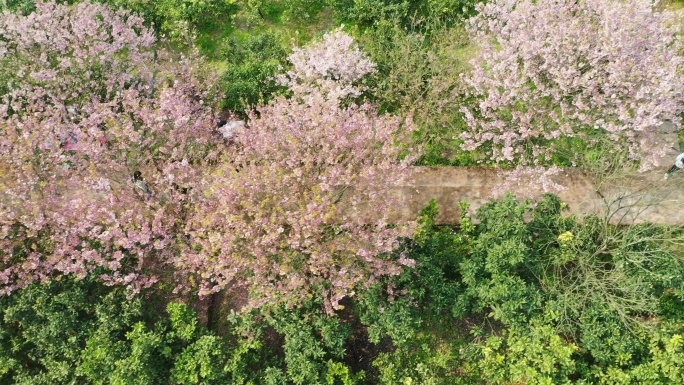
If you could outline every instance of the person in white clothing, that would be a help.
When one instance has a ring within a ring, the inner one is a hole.
[[[668,179],[669,176],[675,172],[679,170],[684,169],[684,153],[680,153],[677,157],[674,164],[668,171],[664,176],[664,179]]]

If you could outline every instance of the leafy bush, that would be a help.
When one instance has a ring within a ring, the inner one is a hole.
[[[608,219],[591,216],[579,220],[561,215],[564,205],[556,196],[547,195],[532,208],[527,204],[518,203],[512,196],[485,205],[478,210],[479,227],[473,255],[461,265],[465,282],[482,303],[493,308],[495,316],[506,323],[522,325],[533,315],[543,311],[553,315],[565,332],[571,332],[571,325],[576,324],[591,307],[607,309],[627,326],[638,316],[657,314],[659,299],[668,289],[680,294],[684,283],[681,272],[684,267],[684,260],[677,250],[681,234],[678,228],[648,224],[628,226],[615,226],[607,223]],[[525,221],[526,215],[531,215],[532,221]]]
[[[465,90],[459,74],[467,70],[467,54],[471,51],[466,34],[461,26],[449,27],[436,21],[429,21],[431,33],[421,32],[416,25],[407,30],[396,24],[384,23],[365,31],[360,37],[361,46],[377,64],[377,72],[368,82],[372,100],[379,104],[381,110],[412,117],[419,129],[414,135],[413,141],[424,148],[423,156],[417,161],[421,165],[470,165],[476,162],[472,154],[461,151],[459,147],[460,143],[458,136],[466,127],[458,108],[462,103],[462,99],[459,95]]]
[[[251,26],[277,25],[276,29],[283,26],[293,27],[299,30],[317,23],[318,19],[318,14],[327,6],[328,0],[241,0],[241,4],[245,21]]]
[[[416,266],[360,295],[353,307],[361,322],[367,326],[369,340],[379,346],[388,338],[393,348],[382,350],[373,364],[378,369],[378,383],[385,384],[407,383],[424,384],[451,384],[458,379],[451,370],[458,365],[458,350],[464,341],[453,332],[453,320],[464,317],[470,313],[471,299],[466,293],[458,265],[469,255],[471,242],[468,217],[463,218],[460,234],[448,226],[436,226],[435,221],[438,211],[436,203],[433,199],[420,215],[420,226],[414,240],[406,242],[397,252],[407,252],[406,257],[416,260]],[[462,207],[467,212],[467,206]]]
[[[35,10],[35,4],[34,0],[8,0],[0,3],[0,11],[6,11],[15,12],[21,14],[27,14]]]
[[[541,311],[542,294],[538,285],[537,277],[531,272],[529,263],[535,250],[530,243],[530,232],[525,217],[530,209],[528,205],[519,203],[514,197],[508,196],[502,200],[491,202],[479,208],[476,216],[481,222],[477,227],[477,235],[473,247],[473,253],[461,263],[460,267],[464,282],[476,300],[477,312],[489,308],[493,317],[507,325],[523,326],[527,324],[532,316]],[[538,207],[544,207],[543,202]]]
[[[505,338],[494,336],[488,338],[481,348],[481,359],[477,364],[483,378],[487,383],[496,384],[509,384],[519,382],[527,384],[573,384],[571,376],[576,371],[576,363],[573,356],[578,349],[576,345],[567,343],[560,335],[556,334],[553,326],[542,324],[537,320],[523,328],[515,327],[507,330]]]
[[[658,308],[659,314],[666,318],[671,319],[675,321],[684,321],[684,300],[681,294],[678,297],[672,289],[667,289],[661,299]]]
[[[321,10],[325,6],[326,2],[325,0],[284,0],[284,14],[283,16],[286,21],[305,21],[315,17]]]
[[[478,345],[477,353],[468,357],[469,362],[467,367],[474,371],[485,383],[506,384],[516,381],[532,384],[630,384],[638,383],[659,384],[681,384],[684,379],[682,364],[684,357],[684,345],[682,341],[684,329],[681,324],[664,323],[653,328],[643,329],[638,334],[637,345],[647,347],[638,357],[624,352],[609,361],[595,362],[594,356],[586,352],[581,345],[568,341],[564,336],[557,334],[554,327],[542,320],[535,319],[528,328],[516,328],[503,332],[504,336],[493,336]],[[635,337],[623,343],[627,345],[634,341]],[[625,335],[634,335],[624,330]]]
[[[221,80],[221,87],[225,95],[221,105],[235,113],[243,113],[257,104],[269,102],[275,92],[280,89],[273,78],[285,62],[287,52],[279,36],[273,33],[268,32],[261,34],[249,35],[244,43],[236,38],[230,38],[224,50],[224,54],[229,65]]]
[[[684,262],[678,247],[681,237],[680,229],[649,224],[614,226],[607,223],[608,218],[586,217],[581,220],[561,215],[564,205],[557,197],[548,195],[533,207],[519,203],[511,196],[485,205],[478,210],[477,218],[482,221],[478,227],[472,255],[461,264],[464,281],[479,305],[492,310],[491,316],[508,326],[508,347],[501,351],[503,338],[495,337],[482,346],[490,357],[478,364],[488,381],[526,380],[532,383],[562,383],[583,378],[590,383],[597,381],[596,374],[608,383],[617,380],[615,367],[631,368],[626,378],[637,378],[643,369],[643,378],[659,381],[671,375],[670,370],[654,363],[662,357],[659,349],[651,346],[654,337],[666,329],[657,322],[644,320],[659,314],[659,299],[668,293],[681,293]],[[554,342],[553,349],[532,354],[530,349],[542,346],[526,339],[539,337],[536,333],[542,330]],[[679,359],[675,353],[665,359],[670,366]],[[563,359],[553,369],[544,364],[556,362],[561,351]],[[681,331],[676,327],[669,332],[672,338]],[[510,341],[513,336],[527,342],[521,343]],[[542,329],[534,329],[536,321]],[[562,368],[561,372],[548,372]]]
[[[648,355],[642,361],[635,365],[626,365],[626,361],[632,357],[627,356],[602,368],[594,368],[595,381],[604,384],[616,384],[644,383],[661,385],[670,384],[684,384],[684,333],[684,329],[681,324],[672,324],[666,323],[656,329],[652,330],[643,337],[644,342],[648,345]]]
[[[235,358],[230,365],[235,380],[239,378],[239,383],[280,384],[284,383],[303,384],[362,384],[365,373],[361,371],[356,373],[343,362],[345,355],[345,347],[350,335],[350,328],[337,317],[327,315],[321,301],[310,301],[295,309],[287,309],[281,306],[267,307],[241,315],[233,314],[229,317],[237,343]]]
[[[107,287],[90,277],[83,280],[63,277],[45,284],[34,284],[7,297],[0,298],[0,384],[65,384],[80,383],[143,384],[172,382],[179,384],[224,384],[226,379],[225,365],[228,358],[227,344],[197,324],[197,316],[186,304],[170,303],[167,307],[169,319],[150,311],[154,302],[142,297],[129,298],[130,293],[120,287]]]
[[[484,205],[477,212],[478,225],[473,225],[467,216],[463,216],[460,231],[433,225],[436,208],[433,202],[422,214],[422,225],[412,242],[406,243],[407,255],[416,260],[416,267],[366,292],[357,299],[354,309],[367,327],[370,340],[379,345],[389,338],[393,348],[381,351],[375,362],[380,383],[418,382],[423,383],[485,382],[490,383],[622,383],[620,379],[677,383],[680,372],[673,369],[679,361],[681,326],[655,318],[660,313],[676,318],[682,285],[684,259],[679,252],[680,229],[654,225],[614,226],[597,217],[576,218],[562,214],[565,206],[556,196],[548,195],[538,202],[520,202],[511,196]],[[461,333],[454,333],[455,324],[463,328]]]
[[[341,1],[331,1],[330,3],[334,8],[339,19],[344,22],[358,24],[362,26],[373,26],[375,23],[386,20],[400,20],[405,23],[412,14],[412,3],[418,3],[404,0],[343,0]]]
[[[369,325],[370,340],[377,343],[386,335],[399,345],[406,339],[410,339],[417,325],[423,322],[439,323],[445,317],[450,316],[460,318],[470,313],[470,300],[465,291],[459,266],[470,253],[471,241],[468,226],[468,217],[463,217],[462,232],[458,232],[447,226],[436,226],[435,221],[438,211],[436,201],[432,200],[420,215],[418,230],[413,241],[407,241],[396,253],[406,253],[406,257],[416,261],[415,268],[406,269],[402,274],[390,279],[383,285],[379,285],[362,295],[355,304],[362,322]],[[389,297],[384,296],[389,292]]]
[[[188,33],[196,31],[199,27],[206,28],[211,24],[223,22],[238,10],[236,0],[157,0],[153,1],[141,0],[98,0],[117,8],[123,8],[141,14],[148,23],[153,23],[156,29],[172,38],[183,39]]]
[[[374,27],[390,21],[397,22],[403,27],[407,27],[419,20],[425,20],[445,22],[452,26],[475,13],[475,6],[482,0],[421,0],[417,1],[399,0],[344,0],[340,1],[328,1],[334,9],[339,20],[344,22],[358,25],[362,27]]]

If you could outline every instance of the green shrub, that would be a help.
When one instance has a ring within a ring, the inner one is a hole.
[[[329,0],[330,4],[334,9],[339,20],[346,23],[356,24],[362,27],[374,27],[388,21],[396,21],[403,27],[409,27],[418,20],[423,20],[443,22],[453,25],[475,14],[475,5],[482,1],[476,0],[421,0],[417,1],[401,0]]]
[[[280,89],[272,78],[286,61],[287,52],[278,35],[269,32],[248,36],[244,42],[232,37],[227,44],[224,55],[228,63],[228,67],[221,80],[221,87],[225,91],[222,106],[236,113],[242,112],[260,102],[268,101],[273,93]]]
[[[556,333],[553,326],[541,323],[536,320],[523,328],[514,327],[507,331],[505,337],[493,336],[489,337],[485,343],[481,345],[481,355],[477,357],[476,365],[482,374],[482,378],[489,384],[500,384],[523,383],[533,385],[572,384],[571,376],[575,371],[576,363],[572,356],[579,348],[575,345],[567,342]]]
[[[35,10],[35,4],[34,0],[5,0],[4,2],[0,2],[0,11],[4,11],[6,10],[10,12],[17,13],[25,15],[30,13]]]
[[[283,18],[287,21],[306,21],[315,17],[326,4],[326,0],[284,0],[284,11]]]
[[[377,65],[377,74],[368,83],[374,101],[378,103],[382,111],[412,117],[419,129],[414,135],[415,143],[423,146],[423,154],[418,163],[422,165],[472,165],[476,160],[471,153],[461,152],[459,134],[466,128],[459,109],[461,102],[462,85],[459,74],[467,70],[468,52],[472,51],[465,33],[461,26],[448,27],[443,23],[436,21],[427,21],[429,32],[422,31],[419,25],[413,25],[407,29],[396,23],[386,22],[378,24],[375,28],[366,30],[359,37],[360,46]]]
[[[385,286],[380,285],[358,297],[357,304],[362,322],[369,325],[371,340],[378,342],[385,335],[391,337],[395,343],[400,343],[405,338],[410,338],[415,326],[423,322],[439,323],[445,316],[462,317],[470,313],[470,297],[465,292],[459,267],[463,260],[467,259],[471,245],[471,236],[468,229],[469,218],[463,217],[460,233],[450,226],[437,226],[434,221],[438,213],[438,208],[435,200],[431,200],[428,206],[421,211],[419,219],[420,226],[413,241],[408,241],[396,253],[405,253],[406,257],[416,261],[416,267],[412,269],[405,269],[404,273],[391,279]],[[375,329],[382,329],[382,333],[376,333]],[[466,205],[461,211],[467,211]],[[390,293],[402,293],[394,296]],[[403,321],[406,325],[400,326]]]
[[[226,343],[197,324],[197,315],[186,304],[170,303],[167,308],[170,318],[147,311],[155,303],[140,297],[129,298],[122,287],[107,287],[89,277],[81,281],[70,277],[61,277],[44,284],[35,284],[0,299],[0,384],[65,384],[82,383],[105,384],[145,384],[173,382],[179,384],[224,384],[227,377],[224,367],[228,359],[228,352]]]
[[[681,296],[677,296],[673,290],[666,290],[660,300],[658,308],[658,313],[666,318],[676,321],[684,321],[684,301]]]
[[[593,367],[594,383],[615,385],[630,384],[652,384],[656,385],[675,384],[684,384],[684,328],[681,323],[666,323],[646,333],[643,339],[648,347],[648,355],[635,365],[626,365],[624,361],[617,361],[603,367]],[[626,361],[632,357],[625,357]]]
[[[583,348],[590,354],[594,362],[600,365],[612,364],[625,365],[632,361],[636,362],[641,361],[641,357],[647,353],[646,344],[635,333],[633,329],[627,328],[620,318],[615,312],[599,303],[588,308],[583,312],[579,321],[581,338],[579,342]]]
[[[473,254],[461,267],[464,281],[484,305],[491,307],[497,317],[507,324],[520,324],[526,322],[525,314],[554,313],[562,330],[570,333],[589,308],[604,308],[616,315],[626,327],[640,316],[657,314],[659,300],[667,290],[680,294],[684,283],[684,258],[678,250],[682,232],[675,227],[641,224],[629,226],[616,226],[608,223],[609,217],[589,216],[581,219],[560,215],[565,206],[556,196],[547,195],[533,207],[528,203],[519,203],[511,196],[482,206],[478,211],[479,226]]]
[[[433,200],[420,214],[420,226],[413,240],[407,241],[398,252],[416,261],[416,266],[372,289],[360,294],[355,301],[353,309],[367,329],[369,340],[376,345],[382,345],[384,341],[390,340],[392,348],[381,351],[373,364],[378,370],[378,384],[452,384],[458,380],[453,371],[458,364],[458,350],[464,341],[453,332],[453,320],[469,315],[471,298],[466,294],[459,271],[459,265],[469,254],[471,243],[468,217],[462,218],[461,233],[448,226],[437,226],[434,221],[438,213],[437,202]],[[465,205],[463,211],[468,211]]]
[[[223,23],[238,11],[236,0],[157,0],[153,1],[143,0],[98,0],[117,8],[124,8],[141,14],[147,22],[152,22],[157,30],[171,38],[181,38],[189,32],[201,27],[207,28],[208,25]]]
[[[529,267],[529,262],[534,253],[534,249],[530,243],[531,236],[525,217],[530,211],[529,203],[520,203],[514,197],[509,195],[503,199],[485,204],[477,210],[477,217],[481,222],[477,227],[477,235],[473,248],[473,253],[461,263],[460,267],[464,282],[474,297],[477,312],[490,309],[492,317],[508,325],[526,325],[532,316],[541,313],[543,297],[536,278]]]
[[[82,281],[64,278],[60,281],[54,280],[44,285],[34,284],[7,297],[0,298],[0,309],[2,337],[0,341],[0,362],[2,366],[0,383],[27,384],[70,383],[81,376],[76,369],[78,362],[82,360],[81,354],[86,348],[91,337],[99,334],[98,330],[102,329],[108,338],[125,339],[125,335],[132,325],[142,319],[140,299],[126,300],[125,292],[100,286],[89,279]],[[116,354],[125,350],[121,347],[115,345],[104,354]]]
[[[347,0],[335,1],[331,0],[330,3],[335,11],[338,18],[341,22],[356,24],[368,27],[382,21],[391,20],[400,20],[403,22],[408,22],[408,18],[415,12],[415,7],[411,4],[418,3],[405,0]]]
[[[528,327],[520,328],[515,327],[501,332],[501,335],[491,336],[485,341],[476,345],[475,353],[467,356],[468,363],[463,367],[475,371],[483,382],[497,384],[525,383],[530,384],[684,384],[684,337],[682,324],[665,323],[653,328],[641,330],[638,335],[623,329],[623,336],[629,336],[624,342],[618,342],[630,350],[629,344],[634,343],[639,347],[646,346],[642,352],[634,356],[626,350],[609,360],[596,362],[596,357],[585,350],[583,346],[569,341],[563,335],[557,334],[556,328],[543,320],[534,319]],[[608,322],[605,327],[621,329],[619,325]]]
[[[345,357],[345,347],[351,331],[348,325],[342,323],[338,317],[327,316],[321,302],[309,302],[300,308],[288,309],[283,307],[265,308],[241,315],[233,314],[229,317],[237,343],[234,358],[229,365],[234,379],[239,379],[238,383],[277,384],[287,383],[300,384],[362,384],[365,372],[354,373],[343,361]]]

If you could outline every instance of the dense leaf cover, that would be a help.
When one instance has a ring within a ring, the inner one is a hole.
[[[228,357],[227,343],[199,325],[194,311],[184,304],[169,303],[164,313],[154,314],[150,305],[155,302],[146,296],[128,300],[126,291],[120,287],[106,287],[91,277],[81,280],[66,277],[43,285],[34,284],[0,300],[0,384],[67,384],[71,383],[116,384],[147,384],[156,383],[195,384],[199,382],[209,384],[225,384],[228,376],[221,370]]]

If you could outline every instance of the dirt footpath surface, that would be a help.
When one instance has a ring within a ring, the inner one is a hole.
[[[645,222],[676,225],[684,225],[684,171],[675,172],[667,181],[662,176],[672,164],[644,173],[634,172],[602,180],[598,180],[573,169],[566,169],[559,175],[553,178],[555,182],[563,186],[565,190],[556,194],[567,203],[572,214],[586,214],[611,215],[611,222],[626,224]],[[433,197],[438,201],[440,211],[438,223],[457,223],[460,217],[458,202],[463,200],[471,202],[471,215],[479,207],[492,199],[491,190],[506,180],[507,172],[489,168],[467,167],[442,167],[440,168],[421,168],[413,180],[389,188],[388,194],[392,194],[398,197],[401,204],[395,210],[394,219],[411,220],[424,208]],[[521,198],[528,197],[530,189],[522,185],[516,187],[512,193]]]

